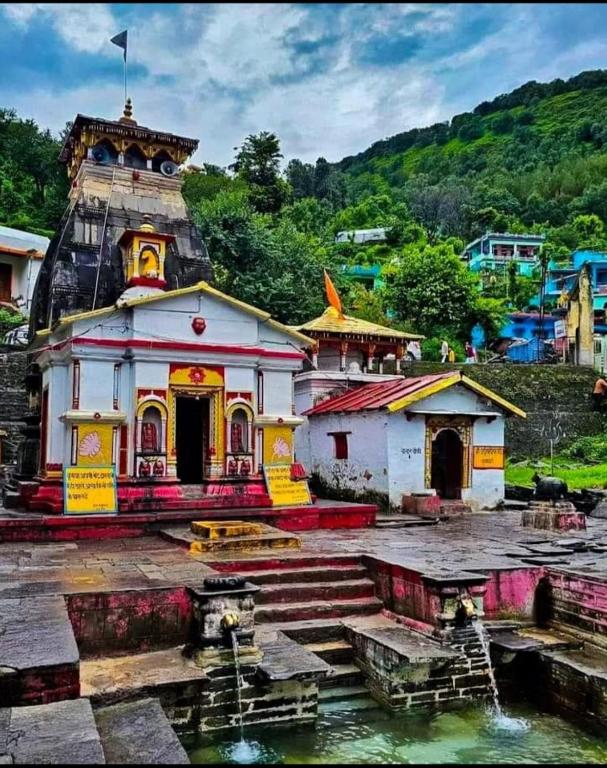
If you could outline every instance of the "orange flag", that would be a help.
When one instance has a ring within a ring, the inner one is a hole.
[[[328,303],[337,311],[339,318],[344,318],[340,297],[325,268],[324,272],[325,287]]]

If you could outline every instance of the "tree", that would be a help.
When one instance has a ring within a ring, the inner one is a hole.
[[[298,159],[292,159],[288,164],[285,173],[286,178],[293,191],[293,198],[297,200],[308,197],[314,197],[314,186],[315,170],[313,164],[305,163]]]
[[[474,278],[450,246],[441,244],[433,246],[429,245],[419,248],[412,246],[406,247],[401,257],[386,270],[387,282],[386,291],[389,305],[395,312],[398,319],[414,322],[420,333],[429,336],[434,335],[436,327],[449,327],[455,336],[464,337],[468,331],[478,295]]]
[[[607,249],[607,236],[605,230],[605,226],[599,217],[594,214],[576,216],[573,220],[572,227],[578,238],[577,247],[590,249],[601,250]]]
[[[283,156],[280,151],[280,141],[274,133],[263,131],[258,134],[247,136],[240,148],[236,147],[237,152],[234,163],[228,167],[248,185],[251,203],[254,209],[261,213],[275,213],[279,211],[289,194],[289,186],[279,175],[279,166],[280,160]]]
[[[359,283],[355,282],[350,285],[345,301],[348,312],[358,318],[364,320],[388,327],[393,327],[385,312],[382,290],[369,290]]]
[[[463,185],[449,181],[439,185],[429,185],[425,176],[417,176],[407,186],[406,193],[410,211],[413,216],[426,230],[431,243],[436,242],[440,237],[444,237],[461,232],[465,208],[469,199],[469,192]]]
[[[231,295],[271,313],[276,319],[289,324],[302,323],[321,313],[325,309],[323,268],[330,269],[338,290],[344,290],[345,284],[337,262],[318,237],[298,230],[288,216],[277,220],[254,211],[247,192],[223,192],[212,199],[203,200],[195,210],[195,216],[209,252],[217,286]]]

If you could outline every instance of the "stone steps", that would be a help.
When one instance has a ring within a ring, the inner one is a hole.
[[[370,695],[368,689],[363,685],[336,686],[321,689],[318,696],[319,704],[328,702],[347,701],[348,703],[355,699],[362,698],[367,699]]]
[[[332,664],[330,671],[327,676],[319,681],[319,689],[335,687],[350,686],[358,686],[362,684],[363,678],[361,670],[354,663],[344,663],[340,664]]]
[[[374,597],[362,598],[345,600],[304,602],[300,603],[282,603],[266,604],[255,609],[255,621],[259,623],[282,622],[288,622],[300,620],[333,618],[357,615],[366,615],[379,612],[383,606],[382,602]]]
[[[303,646],[308,651],[314,653],[323,660],[332,665],[350,663],[353,657],[353,649],[350,643],[343,640],[335,640],[331,641],[308,643]]]
[[[350,580],[365,579],[368,571],[361,565],[333,565],[328,567],[287,567],[276,570],[261,570],[246,574],[249,580],[258,585],[312,582],[338,582]]]
[[[331,582],[310,583],[312,582],[264,585],[256,597],[256,605],[260,606],[270,604],[281,603],[308,602],[313,600],[326,601],[361,598],[369,598],[374,597],[374,583],[369,579],[360,579]],[[252,584],[256,582],[255,575],[251,575],[250,580]]]
[[[345,630],[341,620],[333,618],[327,618],[323,619],[317,619],[285,622],[280,624],[280,630],[290,638],[302,644],[344,639],[345,635]],[[347,621],[349,617],[343,617],[343,621]]]
[[[361,567],[361,556],[337,555],[323,555],[313,556],[296,553],[284,553],[284,555],[272,557],[268,556],[251,559],[225,560],[213,562],[214,570],[246,574],[249,579],[253,578],[252,571],[263,573],[282,571],[306,570],[310,568],[319,568],[325,571],[330,568],[352,566]]]
[[[382,710],[379,703],[367,692],[367,696],[361,696],[351,701],[346,700],[328,701],[319,702],[318,711],[323,717],[325,727],[330,724],[332,713],[337,716],[337,724],[342,725],[342,716],[345,709],[348,712],[358,710],[378,710],[384,714],[384,710]],[[367,721],[366,715],[363,722]]]

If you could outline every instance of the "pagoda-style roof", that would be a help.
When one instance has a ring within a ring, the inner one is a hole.
[[[138,125],[133,121],[127,122],[123,120],[114,121],[77,114],[70,132],[65,141],[59,156],[59,160],[64,163],[69,163],[74,145],[79,142],[82,131],[87,129],[96,132],[123,138],[170,146],[185,151],[189,156],[198,148],[199,140],[180,136],[170,133],[158,131]]]
[[[340,316],[336,309],[330,306],[320,316],[302,325],[293,328],[313,337],[341,337],[356,338],[356,340],[376,340],[398,342],[425,339],[422,335],[403,332],[361,319],[346,315]]]

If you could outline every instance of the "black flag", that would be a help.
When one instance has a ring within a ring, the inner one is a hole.
[[[124,53],[124,60],[126,63],[127,51],[127,30],[125,30],[113,37],[110,41],[114,44],[123,49]]]

